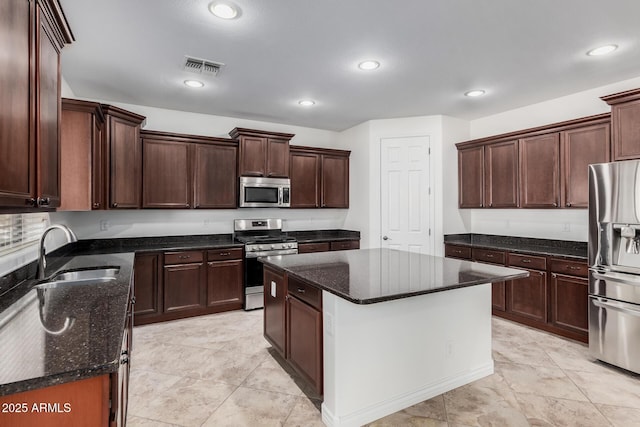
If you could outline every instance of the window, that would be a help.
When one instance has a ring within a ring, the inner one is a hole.
[[[49,224],[49,217],[48,213],[30,213],[26,214],[14,214],[0,215],[0,256],[28,246],[37,243],[44,231]]]

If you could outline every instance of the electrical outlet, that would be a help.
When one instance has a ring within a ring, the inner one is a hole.
[[[563,226],[562,231],[565,232],[569,232],[570,230],[570,223],[564,223]]]
[[[100,223],[100,229],[101,231],[105,231],[109,230],[110,226],[110,224],[109,222],[105,220],[101,220]]]
[[[454,344],[452,340],[448,340],[445,345],[445,354],[447,358],[449,358],[453,357],[454,353]]]

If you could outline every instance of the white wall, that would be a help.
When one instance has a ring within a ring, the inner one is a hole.
[[[443,158],[442,156],[443,170],[442,178],[443,184],[443,212],[444,220],[443,222],[444,234],[467,233],[471,228],[471,211],[466,209],[458,209],[458,180],[457,151],[455,143],[469,139],[469,121],[458,119],[451,117],[443,116],[442,119]]]
[[[599,97],[640,87],[640,77],[573,94],[471,121],[469,140],[553,123],[608,112],[611,108]],[[464,221],[467,232],[580,241],[588,241],[588,215],[586,209],[529,210],[525,209],[489,210],[470,210],[470,226]],[[446,170],[457,169],[457,160],[448,157]],[[456,214],[451,204],[446,204],[444,216],[448,218]],[[449,179],[446,186],[453,192],[458,190],[452,185],[453,181]]]

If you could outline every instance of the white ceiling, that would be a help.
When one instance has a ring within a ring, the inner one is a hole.
[[[208,13],[208,0],[60,0],[77,41],[63,50],[62,73],[77,97],[81,97],[341,131],[369,119],[441,114],[473,119],[630,78],[640,76],[640,1],[634,0],[374,0],[232,0],[242,10],[240,19],[224,21]],[[185,54],[227,64],[217,77],[200,77],[182,69]],[[606,57],[586,57],[587,49],[610,43],[619,44],[619,50]],[[383,64],[377,71],[358,71],[357,62],[374,58]],[[191,78],[201,79],[206,85],[203,89],[188,89],[182,81]],[[488,92],[481,98],[464,98],[463,92],[480,87]],[[315,100],[316,106],[303,108],[297,104],[303,97]]]

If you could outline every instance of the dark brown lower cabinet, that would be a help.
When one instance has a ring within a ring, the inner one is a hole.
[[[330,250],[333,251],[360,249],[360,244],[359,240],[351,240],[347,241],[336,241],[330,242]]]
[[[580,260],[518,253],[446,243],[445,248],[445,257],[469,260],[527,270],[531,275],[527,278],[492,284],[492,314],[504,318],[569,338],[584,342],[588,342],[588,267],[586,262]]]
[[[530,275],[526,278],[519,279],[508,281],[508,293],[507,308],[511,313],[526,317],[541,322],[546,322],[547,318],[547,292],[546,281],[547,273],[542,271],[528,270]]]
[[[322,355],[323,347],[322,315],[321,311],[292,296],[288,296],[286,301],[287,313],[287,357],[292,366],[312,385],[318,394],[322,394],[323,378],[323,364]]]
[[[287,294],[287,289],[286,278],[284,273],[265,267],[264,272],[264,336],[279,353],[284,357],[286,356],[286,321],[286,313],[285,298]]]
[[[298,245],[298,253],[310,253],[332,251],[360,249],[360,240],[340,240],[340,241],[320,242],[306,243],[302,243]]]
[[[242,308],[243,298],[243,288],[237,284],[243,282],[243,261],[241,260],[216,261],[209,261],[207,269],[207,306],[225,308],[230,310]]]
[[[235,247],[190,251],[176,251],[161,253],[140,253],[136,255],[134,269],[135,297],[135,324],[139,325],[225,311],[241,309],[243,304],[243,249]]]

